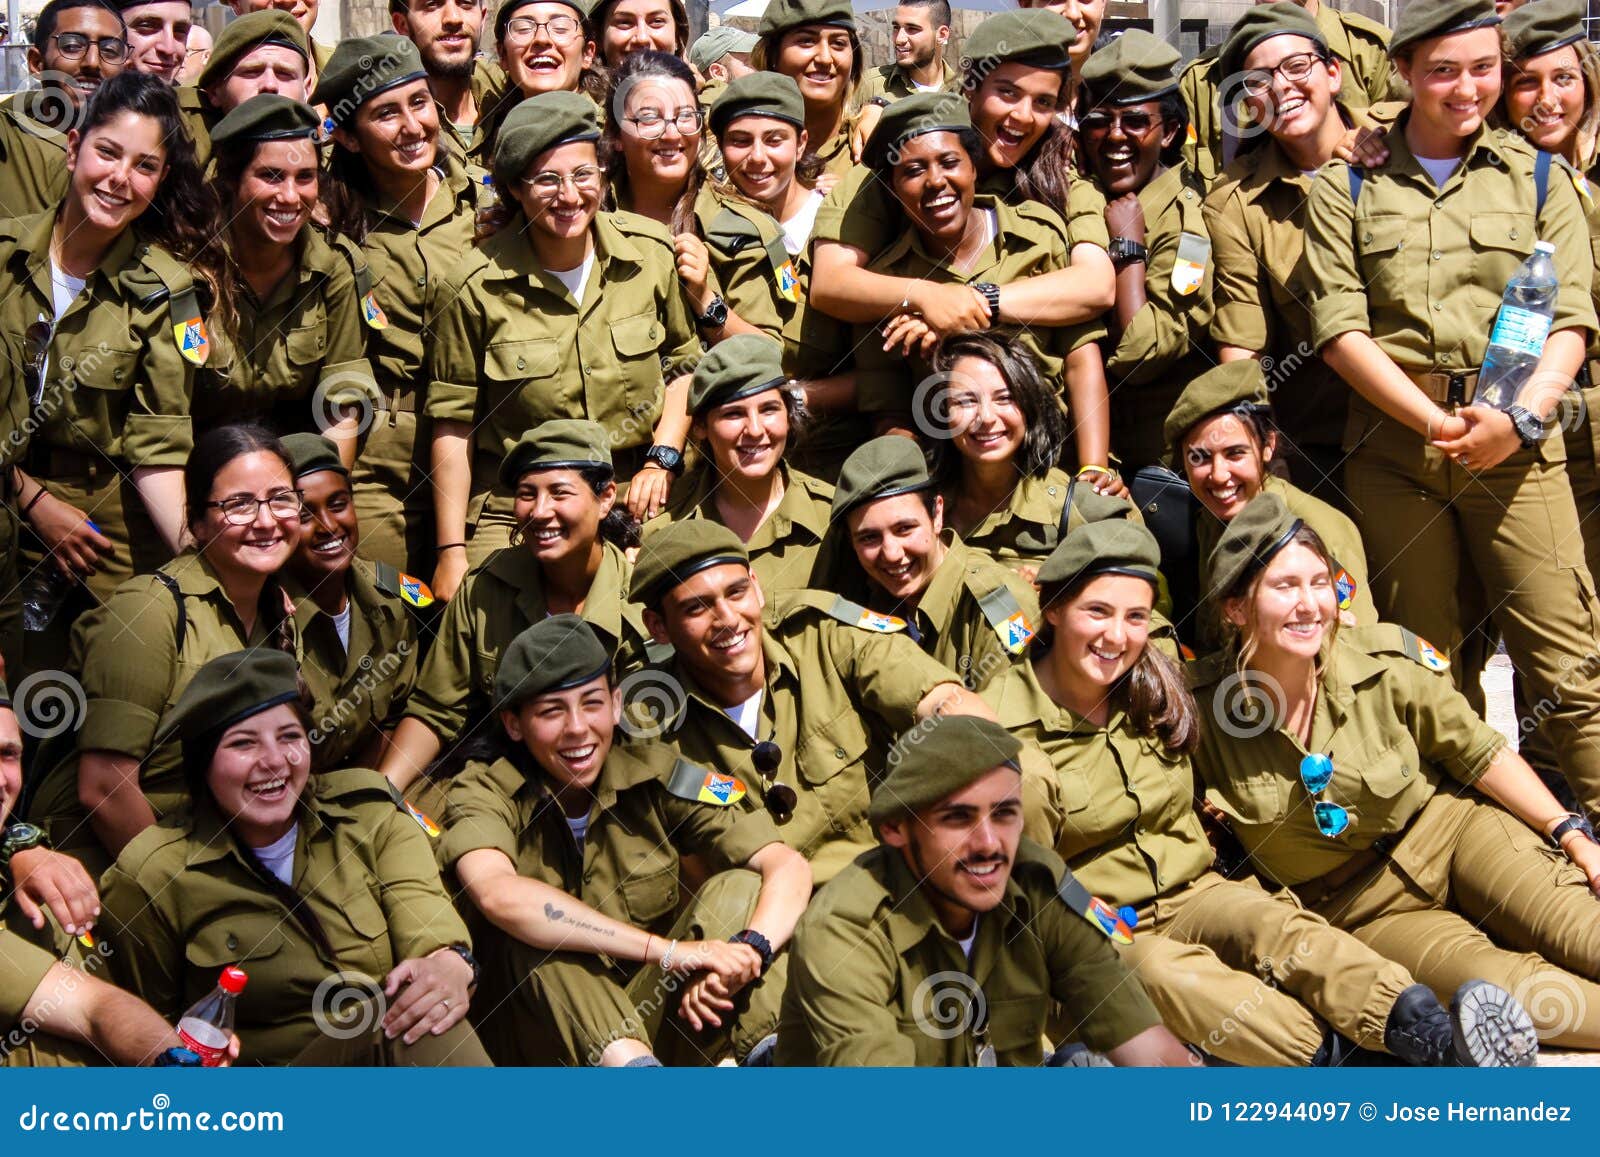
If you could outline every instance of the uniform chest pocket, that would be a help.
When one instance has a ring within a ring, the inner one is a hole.
[[[323,321],[319,320],[313,324],[290,329],[285,339],[285,348],[289,362],[295,366],[304,367],[320,362],[326,356],[327,328]]]
[[[1000,1064],[1037,1067],[1043,1060],[1044,1014],[1050,1003],[1046,993],[1040,993],[1007,999],[990,999],[987,1005],[988,1041],[994,1048]]]
[[[619,890],[628,919],[636,926],[651,929],[668,921],[678,905],[678,866],[676,862],[663,864],[660,857],[653,855],[633,867],[619,885]]]
[[[284,938],[280,923],[280,915],[263,911],[242,913],[216,918],[199,929],[191,931],[185,947],[185,959],[197,970],[210,974],[228,965],[239,964],[249,972],[251,964],[259,965],[277,955],[284,948]]]
[[[550,377],[558,371],[560,362],[558,342],[552,338],[540,338],[491,343],[485,352],[483,373],[487,379],[505,382],[519,382]]]
[[[1362,276],[1367,285],[1380,289],[1383,296],[1392,297],[1402,293],[1406,282],[1405,258],[1410,247],[1408,233],[1413,227],[1406,217],[1396,214],[1377,214],[1355,221],[1355,245]]]
[[[832,830],[841,834],[851,833],[864,824],[869,797],[869,779],[865,759],[870,743],[858,715],[840,715],[801,742],[797,760],[800,779],[809,790],[807,794],[821,807]]]
[[[1506,284],[1515,273],[1523,260],[1532,253],[1537,234],[1534,216],[1524,213],[1474,212],[1469,231],[1474,257],[1471,284],[1483,307],[1492,308],[1498,304]]]
[[[139,360],[139,351],[114,348],[102,344],[85,349],[53,355],[60,376],[70,375],[81,386],[92,389],[111,391],[125,391],[134,387]]]
[[[1414,783],[1419,773],[1419,758],[1410,745],[1402,743],[1375,754],[1360,757],[1354,769],[1358,772],[1363,790],[1382,799],[1393,799]],[[1337,778],[1332,787],[1336,793],[1339,787]],[[1335,756],[1335,766],[1341,761]]]
[[[370,875],[364,875],[362,881],[365,886],[355,890],[340,899],[338,910],[346,922],[361,940],[373,941],[388,935],[388,921],[377,898],[377,893],[380,886],[377,880]]]
[[[663,329],[655,313],[644,313],[621,319],[613,323],[610,328],[613,344],[620,357],[624,359],[641,358],[658,354],[663,338]]]
[[[1246,825],[1262,825],[1275,823],[1283,818],[1287,805],[1288,783],[1283,777],[1270,772],[1255,772],[1208,780],[1207,800],[1232,819]]]

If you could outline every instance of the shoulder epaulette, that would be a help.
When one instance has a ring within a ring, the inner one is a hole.
[[[1390,38],[1389,28],[1380,23],[1355,12],[1339,11],[1339,18],[1349,31],[1358,32],[1376,41],[1380,46],[1387,48]]]
[[[331,245],[343,254],[351,269],[363,321],[371,329],[387,328],[388,320],[374,293],[371,272],[363,252],[353,240],[341,233],[331,232],[326,235]]]
[[[611,223],[621,232],[630,236],[649,238],[671,248],[673,243],[671,232],[667,227],[651,218],[628,211],[618,210],[610,214]]]
[[[746,785],[737,777],[716,772],[679,757],[664,781],[668,792],[677,798],[722,807],[735,805],[747,795]]]
[[[1032,624],[1015,596],[1008,587],[1003,584],[979,596],[978,601],[986,620],[1008,653],[1017,656],[1024,654],[1037,632],[1036,627]]]
[[[1114,909],[1104,901],[1094,896],[1076,878],[1064,862],[1058,861],[1058,870],[1055,876],[1055,896],[1068,908],[1110,939],[1121,944],[1133,944],[1133,928],[1137,923],[1137,915],[1131,906]],[[1020,854],[1017,862],[1019,869],[1024,864]]]
[[[432,839],[438,839],[442,831],[433,820],[412,806],[393,783],[377,772],[367,769],[354,768],[321,772],[315,778],[320,798],[346,805],[365,802],[389,802],[399,813],[409,816]]]
[[[139,305],[146,307],[156,305],[164,298],[168,303],[169,319],[175,344],[183,358],[196,366],[203,365],[209,356],[211,346],[198,287],[189,268],[163,249],[150,245],[141,256],[142,267],[155,277],[155,282],[140,276],[137,269],[122,274],[123,283],[136,293],[144,291]]]
[[[1405,628],[1394,624],[1381,623],[1372,626],[1349,629],[1341,633],[1341,638],[1359,649],[1371,654],[1401,655],[1432,671],[1441,673],[1449,670],[1451,665],[1448,656],[1425,639]]]
[[[822,597],[810,604],[834,619],[854,627],[879,633],[896,633],[905,631],[906,621],[895,616],[879,613],[839,595],[829,595],[824,592],[807,592],[817,594]]]
[[[373,580],[375,587],[383,593],[403,601],[409,606],[419,609],[429,606],[435,601],[430,588],[424,581],[402,572],[387,562],[373,562]]]

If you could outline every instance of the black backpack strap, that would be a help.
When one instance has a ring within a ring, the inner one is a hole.
[[[175,652],[180,654],[186,637],[187,617],[184,599],[178,583],[174,577],[163,571],[155,571],[155,576],[171,593],[175,602],[177,615],[175,626]]]
[[[1079,478],[1075,475],[1069,481],[1065,500],[1058,525],[1057,545],[1064,541],[1069,532],[1076,485]]]

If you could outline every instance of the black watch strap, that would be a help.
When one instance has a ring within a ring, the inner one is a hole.
[[[1115,267],[1120,269],[1131,263],[1146,263],[1148,259],[1148,249],[1144,244],[1122,237],[1113,237],[1110,242],[1108,253]]]
[[[730,942],[744,944],[756,950],[761,957],[762,963],[761,970],[763,974],[770,968],[775,958],[776,953],[769,940],[761,933],[752,929],[744,929],[729,938]]]
[[[994,283],[988,282],[976,282],[971,286],[984,297],[988,306],[990,326],[994,326],[1000,323],[1000,287]]]
[[[1573,831],[1579,831],[1592,841],[1596,839],[1591,825],[1586,818],[1575,813],[1571,813],[1548,834],[1548,841],[1557,849],[1561,849],[1561,842],[1565,835]]]
[[[652,444],[647,450],[645,456],[646,461],[660,466],[675,477],[681,476],[684,471],[684,458],[682,452],[672,447],[659,444]]]
[[[471,967],[472,977],[469,988],[476,988],[479,982],[481,974],[481,967],[472,952],[465,945],[457,944],[452,944],[447,946],[449,950],[455,953]]]
[[[1523,449],[1532,449],[1540,440],[1544,431],[1544,424],[1533,412],[1520,405],[1512,405],[1505,411],[1511,420]]]

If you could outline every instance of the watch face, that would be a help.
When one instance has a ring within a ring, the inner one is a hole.
[[[30,823],[20,821],[7,826],[4,830],[5,843],[22,844],[37,842],[44,837],[41,829]]]

